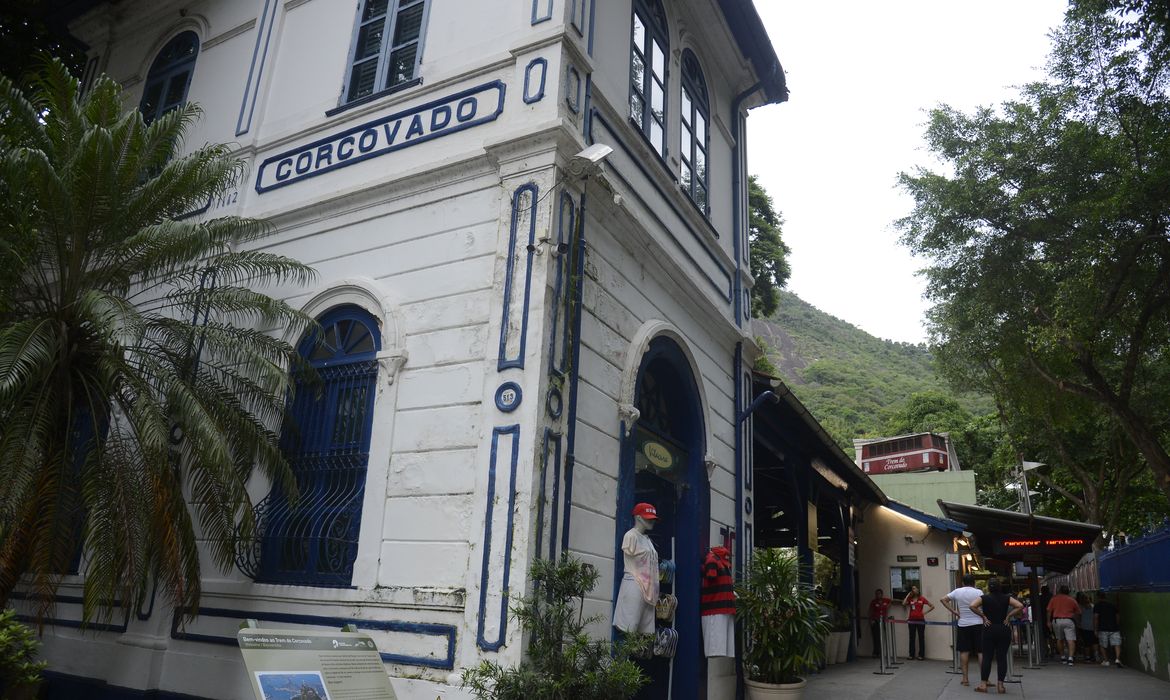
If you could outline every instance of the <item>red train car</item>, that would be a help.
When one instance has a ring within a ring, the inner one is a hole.
[[[958,470],[959,466],[947,434],[925,433],[886,438],[854,441],[857,452],[857,462],[866,474],[882,474],[938,470],[936,471]]]

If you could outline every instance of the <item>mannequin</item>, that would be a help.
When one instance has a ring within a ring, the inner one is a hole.
[[[655,633],[655,606],[659,595],[658,554],[653,543],[646,533],[652,529],[657,516],[653,504],[639,503],[633,509],[634,525],[623,537],[622,547],[624,567],[613,618],[613,626],[624,633]]]
[[[735,657],[734,642],[735,600],[730,553],[724,545],[711,548],[705,559],[702,571],[700,612],[704,641],[705,655],[709,657]]]

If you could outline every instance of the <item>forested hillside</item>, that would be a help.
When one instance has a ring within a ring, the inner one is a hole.
[[[935,374],[927,346],[881,340],[844,321],[824,313],[789,292],[781,291],[778,309],[770,319],[753,321],[753,333],[764,346],[776,372],[833,437],[852,455],[852,438],[881,435],[890,414],[900,409],[912,394],[932,391],[950,394],[942,379]],[[976,396],[955,396],[959,403],[973,415],[985,414],[993,409],[990,399]]]

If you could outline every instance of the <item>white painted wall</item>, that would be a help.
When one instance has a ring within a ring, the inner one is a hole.
[[[921,592],[936,608],[925,617],[930,622],[948,622],[953,618],[941,604],[940,599],[955,588],[953,573],[945,569],[945,553],[951,550],[952,534],[941,532],[882,506],[870,506],[863,512],[863,519],[857,530],[857,569],[859,573],[859,614],[865,616],[876,589],[881,588],[891,598],[890,567],[920,567],[922,582]],[[928,659],[948,660],[952,658],[951,627],[928,624],[924,635]],[[862,657],[869,657],[873,652],[868,620],[862,619],[858,653]],[[905,624],[895,624],[898,657],[903,658],[908,654],[908,632]],[[896,619],[904,622],[908,611],[897,598],[889,610]],[[898,555],[918,557],[916,562],[897,562]],[[938,566],[927,566],[927,557],[938,557]]]
[[[188,98],[204,109],[188,143],[232,142],[251,169],[236,193],[205,214],[269,217],[276,230],[256,247],[297,258],[319,271],[315,287],[269,289],[316,316],[338,303],[358,303],[382,322],[383,344],[359,547],[352,588],[311,588],[254,583],[238,571],[218,572],[205,560],[204,614],[174,635],[162,600],[120,630],[81,633],[65,626],[48,627],[44,654],[54,670],[134,689],[152,688],[217,698],[247,697],[247,681],[237,648],[199,640],[232,637],[240,618],[269,613],[449,626],[455,635],[454,670],[392,663],[386,665],[401,699],[462,698],[457,672],[486,658],[515,664],[523,647],[514,618],[499,630],[505,587],[513,596],[528,590],[527,573],[536,537],[541,432],[568,427],[545,412],[556,257],[534,256],[527,309],[515,278],[510,298],[504,293],[515,193],[527,184],[538,187],[535,236],[555,235],[562,187],[579,206],[585,188],[564,169],[569,157],[584,146],[584,86],[576,88],[569,69],[594,79],[592,103],[610,127],[594,123],[593,138],[616,147],[605,174],[588,185],[588,237],[570,549],[603,574],[585,609],[604,618],[595,633],[608,637],[620,436],[618,410],[641,329],[669,327],[694,358],[703,395],[711,476],[711,532],[735,523],[733,361],[736,342],[751,341],[735,326],[729,294],[733,269],[730,110],[735,93],[756,82],[713,2],[670,2],[669,156],[661,162],[627,123],[630,0],[589,3],[596,25],[579,33],[567,23],[572,0],[430,1],[418,86],[337,112],[354,25],[354,3],[334,0],[133,1],[100,5],[73,25],[105,70],[127,88],[128,107],[135,107],[156,52],[179,31],[195,30],[202,42]],[[506,87],[503,111],[494,121],[260,193],[255,180],[269,158],[342,131],[497,80]],[[705,70],[711,99],[710,218],[703,217],[677,187],[679,62],[682,47],[693,48]],[[447,658],[446,637],[409,631],[372,631],[381,650],[434,659]],[[730,697],[735,679],[730,661],[710,663],[708,697]],[[522,386],[524,399],[513,413],[496,408],[495,391],[506,380]],[[525,343],[523,368],[497,369],[501,335],[509,355]],[[523,214],[513,263],[523,272],[528,219]],[[504,642],[498,653],[477,645],[481,618],[485,638]],[[515,490],[510,490],[507,455],[518,454]],[[76,606],[61,605],[58,618],[77,619]],[[259,500],[269,488],[257,480],[250,492]],[[533,14],[549,7],[550,19],[532,24]],[[61,592],[76,595],[79,581],[71,580]],[[520,426],[515,438],[496,429]]]

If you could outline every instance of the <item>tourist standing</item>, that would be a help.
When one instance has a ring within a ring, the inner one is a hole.
[[[973,690],[983,693],[987,693],[987,686],[990,675],[992,658],[995,658],[997,674],[997,691],[1002,694],[1006,692],[1004,684],[1008,672],[1007,658],[1011,645],[1010,619],[1023,609],[1023,603],[1003,591],[999,579],[992,578],[988,583],[989,592],[971,603],[971,611],[980,617],[983,625],[981,671],[981,683]]]
[[[921,595],[917,586],[912,586],[902,603],[908,610],[907,625],[909,632],[909,659],[925,660],[925,638],[924,634],[926,625],[925,613],[933,611],[934,607],[926,598]]]
[[[970,609],[970,604],[982,596],[982,591],[974,586],[974,576],[967,574],[962,577],[963,586],[952,591],[942,598],[940,602],[957,620],[957,648],[960,652],[961,668],[961,684],[965,686],[969,685],[968,672],[969,661],[972,654],[978,656],[982,647],[982,635],[983,623],[982,618]]]

